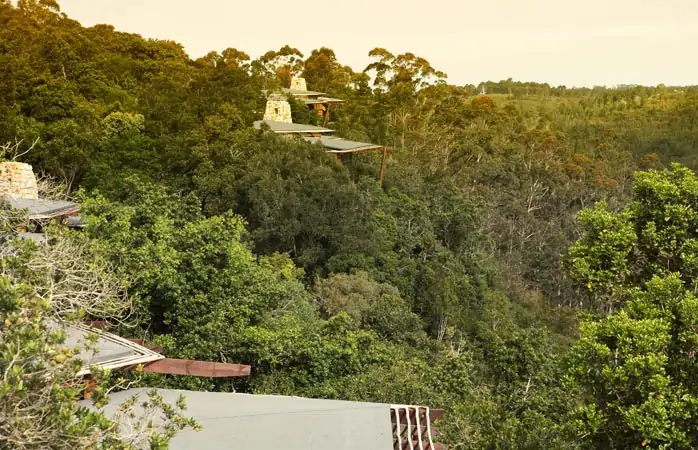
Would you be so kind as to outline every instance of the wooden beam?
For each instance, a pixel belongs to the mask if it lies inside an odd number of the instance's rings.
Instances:
[[[165,358],[146,364],[143,369],[144,372],[149,372],[176,375],[185,375],[205,377],[234,377],[249,376],[251,371],[251,366],[245,365],[222,363],[215,362],[174,359]]]

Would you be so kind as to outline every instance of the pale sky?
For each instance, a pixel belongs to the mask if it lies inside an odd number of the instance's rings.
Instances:
[[[326,46],[334,49],[341,63],[361,71],[369,61],[367,54],[373,47],[383,47],[395,54],[409,51],[425,58],[436,68],[446,72],[450,83],[467,84],[488,80],[496,81],[510,77],[522,81],[536,81],[573,86],[632,84],[655,85],[661,83],[676,85],[698,84],[698,0],[427,0],[160,0],[59,0],[63,12],[87,26],[102,23],[113,24],[117,30],[137,33],[145,37],[174,40],[183,44],[189,55],[195,58],[214,50],[221,51],[231,46],[244,51],[254,58],[269,50],[288,44],[308,55],[312,49]]]

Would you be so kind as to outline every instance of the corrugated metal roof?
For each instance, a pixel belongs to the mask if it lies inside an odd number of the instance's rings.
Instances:
[[[305,99],[300,99],[302,102],[308,105],[316,104],[320,104],[329,103],[326,101],[322,100],[318,98],[309,98]]]
[[[42,219],[46,219],[62,215],[72,214],[80,210],[79,205],[72,202],[51,200],[39,199],[13,198],[8,198],[11,207],[15,209],[24,209],[28,210],[29,218],[35,220]]]
[[[91,327],[79,324],[62,325],[67,333],[66,342],[62,345],[72,348],[76,346],[83,347],[89,334],[93,333],[97,335],[97,341],[94,350],[83,352],[75,356],[83,361],[83,369],[78,373],[78,377],[88,373],[90,365],[97,365],[104,369],[114,369],[163,359],[165,357],[145,347],[113,334]]]
[[[169,445],[172,450],[204,449],[208,450],[236,448],[248,450],[276,450],[280,448],[287,450],[390,450],[394,447],[390,415],[390,405],[384,404],[312,399],[292,397],[227,393],[201,392],[157,389],[166,402],[173,404],[181,394],[186,398],[187,409],[185,415],[194,418],[202,427],[201,431],[186,430],[175,435]],[[104,411],[113,415],[118,405],[137,393],[141,399],[147,398],[147,389],[133,389],[111,394],[111,401]],[[157,417],[153,419],[157,427],[161,419]],[[92,402],[83,402],[86,407]]]
[[[275,133],[329,133],[334,131],[330,129],[311,125],[280,122],[268,120],[262,121],[255,121],[253,126],[257,129],[261,129],[261,124],[264,123]]]
[[[299,99],[302,101],[307,104],[314,104],[335,103],[344,102],[344,100],[334,98],[324,97],[319,97],[317,98],[309,98]]]
[[[384,147],[379,145],[354,141],[351,141],[335,137],[327,136],[323,136],[319,138],[313,137],[304,137],[305,140],[312,143],[320,142],[330,153],[348,153],[365,150],[379,149]]]
[[[296,96],[318,96],[326,94],[322,92],[313,91],[301,90],[294,90],[286,88],[283,88],[282,91],[289,94]]]

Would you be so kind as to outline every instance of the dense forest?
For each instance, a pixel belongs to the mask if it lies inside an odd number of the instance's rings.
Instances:
[[[422,405],[447,409],[439,438],[453,449],[689,449],[698,447],[698,303],[695,276],[698,267],[698,146],[698,87],[640,86],[573,88],[507,80],[457,87],[423,57],[376,48],[369,53],[372,63],[359,73],[341,63],[330,48],[319,48],[306,55],[288,45],[255,59],[233,47],[192,60],[177,42],[144,39],[103,24],[87,28],[65,16],[53,0],[0,0],[0,142],[40,173],[81,204],[87,225],[79,234],[87,258],[100,261],[133,301],[120,320],[120,334],[160,345],[168,357],[235,362],[253,365],[251,377],[234,381],[145,374],[137,383],[186,389],[247,392]],[[291,76],[304,76],[309,88],[344,100],[327,125],[344,138],[392,146],[383,185],[376,181],[381,155],[361,154],[339,160],[316,146],[252,128],[262,116],[266,100],[262,91],[289,85]],[[0,308],[17,307],[15,285],[2,281]],[[311,123],[317,119],[302,105],[293,104],[294,122]],[[14,270],[28,285],[35,281],[29,271]]]

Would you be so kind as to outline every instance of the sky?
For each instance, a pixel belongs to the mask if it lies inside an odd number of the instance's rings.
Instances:
[[[446,72],[450,83],[461,85],[512,78],[519,81],[547,82],[553,85],[580,86],[632,84],[698,85],[698,0],[323,0],[59,0],[63,12],[87,26],[106,23],[114,25],[117,30],[136,33],[149,38],[176,40],[192,58],[231,47],[244,51],[254,58],[288,44],[308,55],[312,49],[325,46],[333,49],[341,63],[361,71],[369,62],[368,51],[380,46],[395,54],[409,51],[428,60],[436,69]]]

